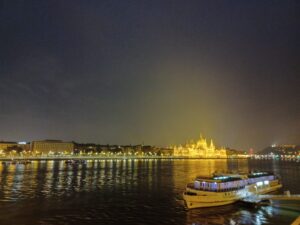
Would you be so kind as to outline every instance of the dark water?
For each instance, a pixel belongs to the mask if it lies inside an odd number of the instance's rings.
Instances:
[[[293,206],[293,211],[288,205],[282,208],[267,206],[256,209],[250,209],[240,205],[232,205],[207,209],[196,209],[187,211],[183,207],[180,198],[186,184],[191,181],[197,175],[207,175],[217,170],[235,170],[246,171],[250,169],[271,170],[281,175],[285,190],[289,190],[293,193],[300,193],[300,163],[290,162],[243,160],[105,160],[101,161],[91,161],[84,165],[73,166],[67,165],[62,161],[37,161],[27,165],[0,165],[0,224],[127,224],[194,224],[290,224],[300,213],[300,205]]]

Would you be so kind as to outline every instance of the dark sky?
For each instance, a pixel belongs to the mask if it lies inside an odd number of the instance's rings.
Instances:
[[[70,1],[54,0],[0,0],[0,140],[20,140],[58,139],[107,144],[143,144],[166,145],[183,143],[189,139],[196,139],[200,133],[215,140],[217,145],[248,149],[252,147],[257,150],[274,143],[300,143],[300,1],[247,1],[204,1],[196,0],[124,1],[74,0]]]

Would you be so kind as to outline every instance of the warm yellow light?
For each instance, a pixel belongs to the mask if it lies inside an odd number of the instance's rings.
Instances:
[[[177,147],[176,145],[173,149],[174,153],[174,156],[198,157],[209,158],[226,158],[227,156],[225,148],[217,149],[214,144],[212,139],[208,145],[207,140],[200,135],[200,139],[198,141],[194,142],[193,140],[189,141],[186,145],[183,146],[181,145]]]

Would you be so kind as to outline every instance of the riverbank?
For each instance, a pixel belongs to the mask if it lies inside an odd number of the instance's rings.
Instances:
[[[231,159],[246,159],[249,157],[240,157],[216,158],[190,157],[167,156],[81,156],[76,156],[72,155],[74,156],[31,156],[23,157],[25,156],[5,157],[0,157],[0,161],[22,160],[73,160],[122,160],[143,159],[179,159],[177,160],[184,159],[220,159],[224,160]]]
[[[99,155],[67,155],[63,156],[12,156],[0,157],[0,161],[10,161],[14,160],[18,161],[27,160],[35,161],[50,160],[48,161],[55,160],[130,160],[141,159],[145,160],[150,159],[158,159],[181,160],[196,159],[213,160],[217,159],[224,160],[233,160],[237,159],[239,160],[244,159],[248,159],[262,161],[291,161],[299,163],[300,162],[300,158],[299,157],[295,158],[268,158],[264,157],[242,156],[244,157],[238,156],[233,156],[225,158],[210,157],[206,158],[202,157],[197,157],[175,156],[129,156],[111,155],[107,156]]]

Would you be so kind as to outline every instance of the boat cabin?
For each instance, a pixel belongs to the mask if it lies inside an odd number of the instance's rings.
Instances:
[[[274,173],[268,172],[255,172],[248,174],[248,184],[254,184],[254,183],[258,184],[262,183],[266,185],[270,183],[269,182],[274,180],[277,179]]]
[[[244,179],[240,176],[231,176],[223,175],[223,176],[203,177],[197,177],[194,182],[193,185],[193,189],[207,191],[218,192],[222,192],[236,190],[244,188],[247,184],[247,180]]]

